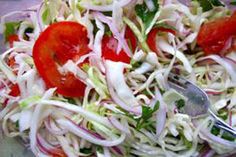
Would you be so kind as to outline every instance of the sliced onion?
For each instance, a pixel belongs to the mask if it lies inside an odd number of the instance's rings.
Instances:
[[[219,57],[221,56],[213,55],[209,55],[211,56],[207,56],[199,59],[196,61],[201,61],[203,60],[210,59],[216,62],[225,68],[225,69],[229,74],[230,75],[233,82],[235,83],[236,81],[236,75],[235,70],[236,72],[236,67],[230,62],[226,59],[224,58]]]
[[[64,152],[60,149],[59,149],[56,147],[54,147],[45,141],[40,134],[37,134],[37,144],[40,150],[41,151],[46,154],[50,155],[54,155],[58,157],[63,157],[65,156]]]
[[[112,140],[103,140],[97,136],[95,136],[95,134],[90,131],[86,129],[81,127],[82,126],[77,125],[71,121],[63,119],[59,119],[61,120],[57,120],[58,124],[65,128],[69,131],[73,133],[81,138],[82,138],[94,144],[99,145],[106,147],[110,147],[119,145],[120,144],[124,141],[126,136],[125,134],[121,134],[121,135],[118,139]]]
[[[104,153],[104,157],[111,157],[111,154],[108,148],[107,147],[103,147]]]
[[[106,76],[109,93],[110,93],[111,97],[115,103],[125,110],[135,114],[138,115],[140,115],[142,111],[141,110],[141,105],[140,107],[132,92],[125,82],[123,74],[124,66],[124,64],[120,62],[115,63],[115,62],[110,61],[106,61],[105,65],[106,71]],[[119,92],[119,94],[115,93],[118,92]]]
[[[112,150],[119,155],[123,156],[124,154],[122,150],[117,146],[115,146],[111,147]]]
[[[167,110],[167,106],[163,99],[161,94],[160,92],[156,90],[155,99],[153,99],[157,101],[155,102],[159,101],[160,105],[159,103],[159,108],[156,115],[156,133],[157,137],[159,137],[164,129],[165,127],[166,118]]]
[[[168,43],[167,44],[166,40],[160,37],[159,36],[159,40],[157,40],[157,44],[159,48],[163,51],[168,53],[174,56],[176,56],[176,58],[177,58],[183,63],[184,67],[185,68],[187,72],[191,73],[192,71],[192,67],[189,61],[183,53],[176,49]]]
[[[42,33],[43,30],[43,25],[41,16],[41,12],[43,5],[44,7],[44,2],[42,2],[37,10],[37,14],[36,12],[37,16],[37,19],[39,28]]]
[[[224,92],[222,91],[218,91],[210,89],[204,89],[205,92],[210,95],[220,95]]]
[[[44,122],[45,126],[51,134],[58,135],[62,135],[66,133],[67,133],[67,131],[63,129],[59,129],[56,125],[52,120],[51,117],[48,117]]]
[[[117,38],[118,42],[122,45],[124,50],[127,55],[131,57],[133,55],[125,39],[119,31],[117,27],[114,24],[111,19],[108,19],[110,18],[103,15],[103,14],[98,12],[94,12],[93,15],[101,21],[107,24],[112,32],[115,38]]]
[[[108,118],[112,125],[117,129],[127,134],[130,134],[130,131],[127,126],[126,128],[125,126],[121,124],[122,123],[118,121],[115,117],[112,116]]]

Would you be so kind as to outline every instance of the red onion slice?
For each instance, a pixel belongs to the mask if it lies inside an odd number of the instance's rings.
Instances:
[[[64,157],[66,156],[64,152],[65,151],[63,151],[60,149],[56,147],[54,147],[45,141],[41,135],[39,134],[37,134],[36,141],[37,139],[37,144],[39,148],[40,152],[41,151],[45,154],[51,155],[59,157]]]
[[[104,140],[96,134],[95,134],[88,130],[77,125],[71,121],[62,119],[58,120],[57,119],[58,124],[65,128],[72,133],[79,137],[84,139],[94,144],[99,145],[106,147],[110,147],[119,145],[120,144],[124,141],[126,136],[125,134],[120,134],[122,135],[118,138],[114,140]]]
[[[121,121],[120,123],[115,117],[112,116],[108,118],[108,119],[115,128],[121,131],[127,133],[125,134],[130,134],[130,131],[127,126],[126,128],[122,123],[121,125]]]
[[[62,129],[58,129],[60,128],[56,127],[56,124],[52,121],[51,117],[48,117],[44,122],[45,126],[50,133],[56,135],[62,135],[66,133],[67,133],[67,131]]]

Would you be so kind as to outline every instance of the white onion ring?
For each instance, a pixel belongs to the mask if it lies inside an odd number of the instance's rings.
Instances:
[[[130,130],[122,124],[120,124],[122,123],[118,121],[115,117],[112,116],[108,118],[108,119],[113,126],[119,130],[126,133],[126,134],[130,134]]]

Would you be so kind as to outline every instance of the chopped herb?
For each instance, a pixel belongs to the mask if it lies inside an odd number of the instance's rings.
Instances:
[[[198,2],[199,2],[199,3],[203,10],[205,12],[210,10],[214,8],[212,7],[223,6],[225,5],[219,0],[193,0]]]
[[[236,0],[231,0],[230,4],[232,5],[236,5]]]
[[[176,108],[177,106],[178,110],[181,110],[185,105],[185,101],[182,99],[180,99],[175,102],[176,104]]]
[[[132,69],[135,69],[141,66],[142,62],[133,60],[131,60],[131,63]]]
[[[221,2],[221,0],[209,0],[213,6],[225,6],[224,3]]]
[[[220,109],[218,112],[218,116],[224,120],[227,120],[228,116],[228,112],[227,109]]]
[[[15,124],[16,128],[19,128],[19,120],[17,120]]]
[[[137,123],[136,126],[137,130],[141,130],[139,129],[144,128],[148,126],[153,124],[154,122],[155,121],[150,121],[150,119],[153,115],[153,113],[155,113],[159,108],[159,101],[157,101],[153,109],[151,107],[145,106],[143,104],[142,109],[142,113],[141,117],[140,117],[136,119]]]
[[[103,148],[101,146],[97,146],[96,150],[100,153],[104,153]]]
[[[220,131],[220,129],[214,126],[213,126],[211,130],[211,133],[216,136],[219,135]]]
[[[222,136],[223,139],[230,141],[234,141],[235,139],[235,137],[231,134],[227,132],[224,132]]]
[[[76,101],[72,98],[68,98],[68,103],[72,104],[76,104]]]
[[[235,137],[229,133],[228,132],[224,132],[222,135],[222,138],[229,141],[234,141],[235,139]],[[216,136],[218,136],[220,133],[220,128],[218,128],[215,126],[213,126],[211,130],[211,133]]]
[[[5,29],[4,33],[5,41],[7,41],[9,36],[12,35],[16,34],[16,32],[20,25],[20,22],[9,22],[5,23]]]
[[[111,31],[107,24],[105,24],[105,34],[109,36],[110,38],[112,36],[112,32]]]
[[[183,133],[181,133],[180,136],[183,141],[185,146],[189,149],[192,147],[192,142],[187,140]]]
[[[145,2],[142,4],[137,4],[135,7],[135,11],[137,15],[142,21],[144,24],[145,29],[147,29],[150,25],[155,16],[155,15],[159,8],[159,5],[158,0],[145,0],[150,2],[148,2],[148,3],[152,2],[153,6],[153,8],[151,8],[151,11],[148,7]]]
[[[81,148],[80,151],[81,153],[86,154],[92,154],[92,148]]]
[[[107,11],[102,13],[105,15],[106,16],[112,16],[112,11]]]

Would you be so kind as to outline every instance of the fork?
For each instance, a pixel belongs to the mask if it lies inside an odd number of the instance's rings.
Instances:
[[[182,94],[187,98],[187,105],[184,106],[184,112],[193,118],[196,118],[204,116],[208,114],[210,114],[213,118],[215,122],[215,126],[231,134],[235,137],[236,137],[236,130],[235,130],[225,122],[216,115],[210,108],[210,102],[208,97],[206,93],[201,89],[197,86],[191,82],[173,73],[170,73],[168,77],[168,82],[169,86]]]

